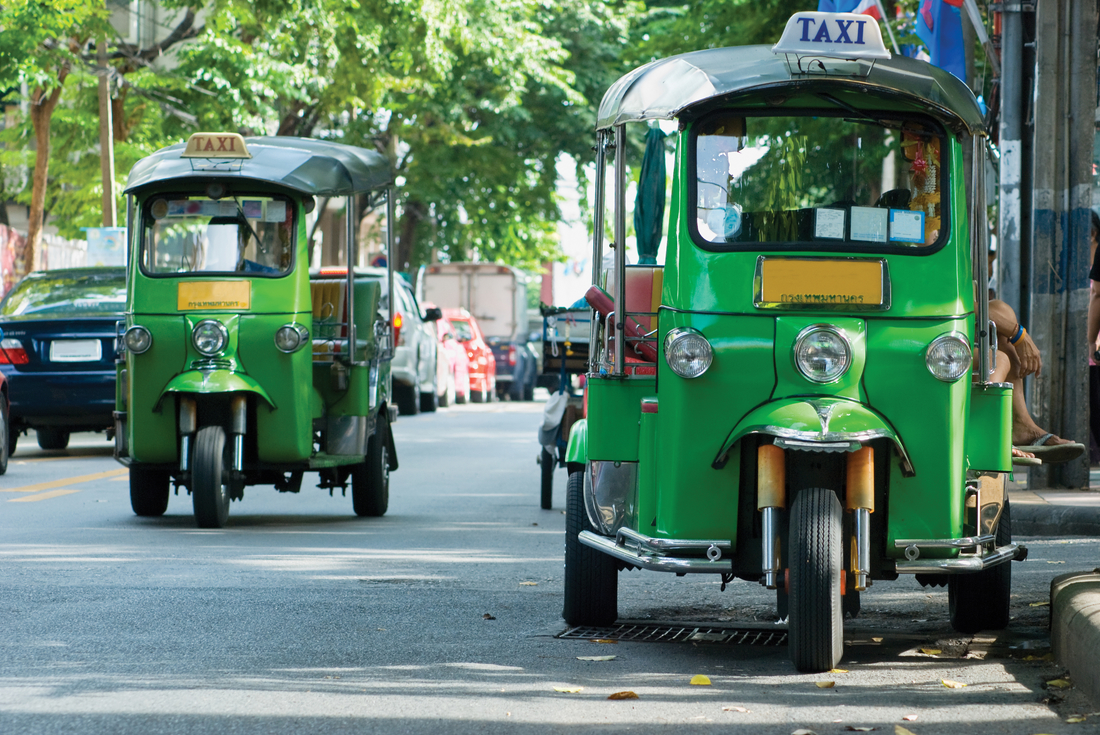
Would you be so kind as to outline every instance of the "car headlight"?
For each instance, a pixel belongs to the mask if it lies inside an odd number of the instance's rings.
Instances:
[[[953,382],[969,372],[971,367],[972,359],[972,352],[968,341],[965,336],[958,333],[949,333],[936,338],[928,347],[925,358],[927,367],[934,377],[945,382]]]
[[[136,325],[126,330],[123,336],[123,343],[127,350],[134,354],[140,354],[145,352],[151,347],[153,339],[149,330],[142,326]]]
[[[285,353],[292,353],[299,349],[304,344],[309,341],[309,332],[307,328],[299,324],[288,324],[281,327],[276,331],[274,339],[277,349]]]
[[[699,377],[708,370],[713,361],[713,351],[707,339],[698,331],[690,328],[674,328],[667,334],[664,343],[665,359],[670,368],[679,376],[689,379]]]
[[[216,355],[224,349],[228,341],[228,332],[225,326],[217,320],[207,319],[196,324],[192,333],[192,344],[199,353],[208,357]]]
[[[806,379],[816,383],[828,383],[836,381],[847,371],[851,364],[851,348],[845,335],[835,328],[827,325],[814,325],[803,330],[798,337],[794,349],[794,362],[797,369]]]

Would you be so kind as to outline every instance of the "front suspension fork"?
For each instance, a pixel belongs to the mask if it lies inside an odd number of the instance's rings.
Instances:
[[[233,450],[230,468],[237,473],[243,473],[244,455],[244,437],[247,430],[247,396],[238,393],[230,398],[230,433],[233,444]],[[197,430],[197,403],[194,398],[181,396],[179,402],[180,468],[181,472],[190,472],[191,446],[194,435]]]

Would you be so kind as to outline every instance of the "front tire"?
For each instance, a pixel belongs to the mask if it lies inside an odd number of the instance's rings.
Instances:
[[[132,510],[136,515],[144,517],[160,517],[166,512],[170,496],[170,473],[162,470],[155,470],[131,465],[129,469],[130,496]]]
[[[553,475],[556,463],[555,456],[544,447],[541,451],[540,459],[541,475],[541,508],[547,510],[552,508]]]
[[[387,512],[389,495],[389,463],[388,450],[389,428],[388,423],[381,413],[378,417],[376,431],[369,439],[365,461],[353,467],[351,472],[353,508],[357,516],[366,517],[381,517]]]
[[[225,449],[225,433],[222,426],[203,426],[198,432],[195,440],[192,465],[192,496],[194,513],[197,525],[201,528],[223,528],[228,518],[230,501],[229,490],[224,481]]]
[[[70,438],[70,432],[66,430],[53,427],[43,427],[36,430],[38,445],[45,450],[63,450],[67,448]]]
[[[841,593],[843,562],[842,508],[836,494],[827,488],[808,488],[798,493],[792,505],[789,529],[790,582],[789,601],[789,654],[796,668],[804,672],[828,671],[836,666],[843,652],[843,614]]]
[[[948,582],[949,614],[952,627],[960,633],[971,634],[984,630],[1001,630],[1007,627],[1009,622],[1011,585],[1011,560],[977,573],[950,575]],[[1007,498],[995,537],[996,546],[1006,545],[1012,541],[1010,508]]]
[[[564,591],[563,617],[567,624],[574,626],[611,626],[617,618],[617,566],[613,558],[581,543],[577,536],[582,530],[595,531],[588,521],[583,500],[585,471],[570,472],[567,489]]]

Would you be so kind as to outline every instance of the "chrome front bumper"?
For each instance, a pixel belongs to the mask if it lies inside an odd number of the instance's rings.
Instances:
[[[626,563],[644,569],[677,573],[731,573],[733,543],[729,540],[687,540],[651,538],[627,528],[619,528],[615,540],[587,531],[582,531],[578,537],[580,542]],[[671,555],[677,552],[706,553],[706,558]]]
[[[940,574],[978,572],[1015,559],[1026,557],[1027,549],[1015,543],[1010,543],[1004,546],[994,547],[995,537],[991,534],[955,539],[901,539],[894,541],[895,548],[904,548],[906,559],[895,562],[897,573],[918,574]],[[925,549],[960,549],[960,555],[952,559],[921,559],[921,554]]]

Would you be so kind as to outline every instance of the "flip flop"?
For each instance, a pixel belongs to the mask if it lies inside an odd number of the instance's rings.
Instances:
[[[1062,463],[1074,460],[1083,455],[1086,449],[1082,443],[1047,444],[1045,443],[1055,436],[1051,433],[1045,433],[1032,445],[1016,445],[1017,449],[1034,454],[1046,463]]]
[[[1038,466],[1043,464],[1043,460],[1036,457],[1012,457],[1012,464],[1015,466]]]

